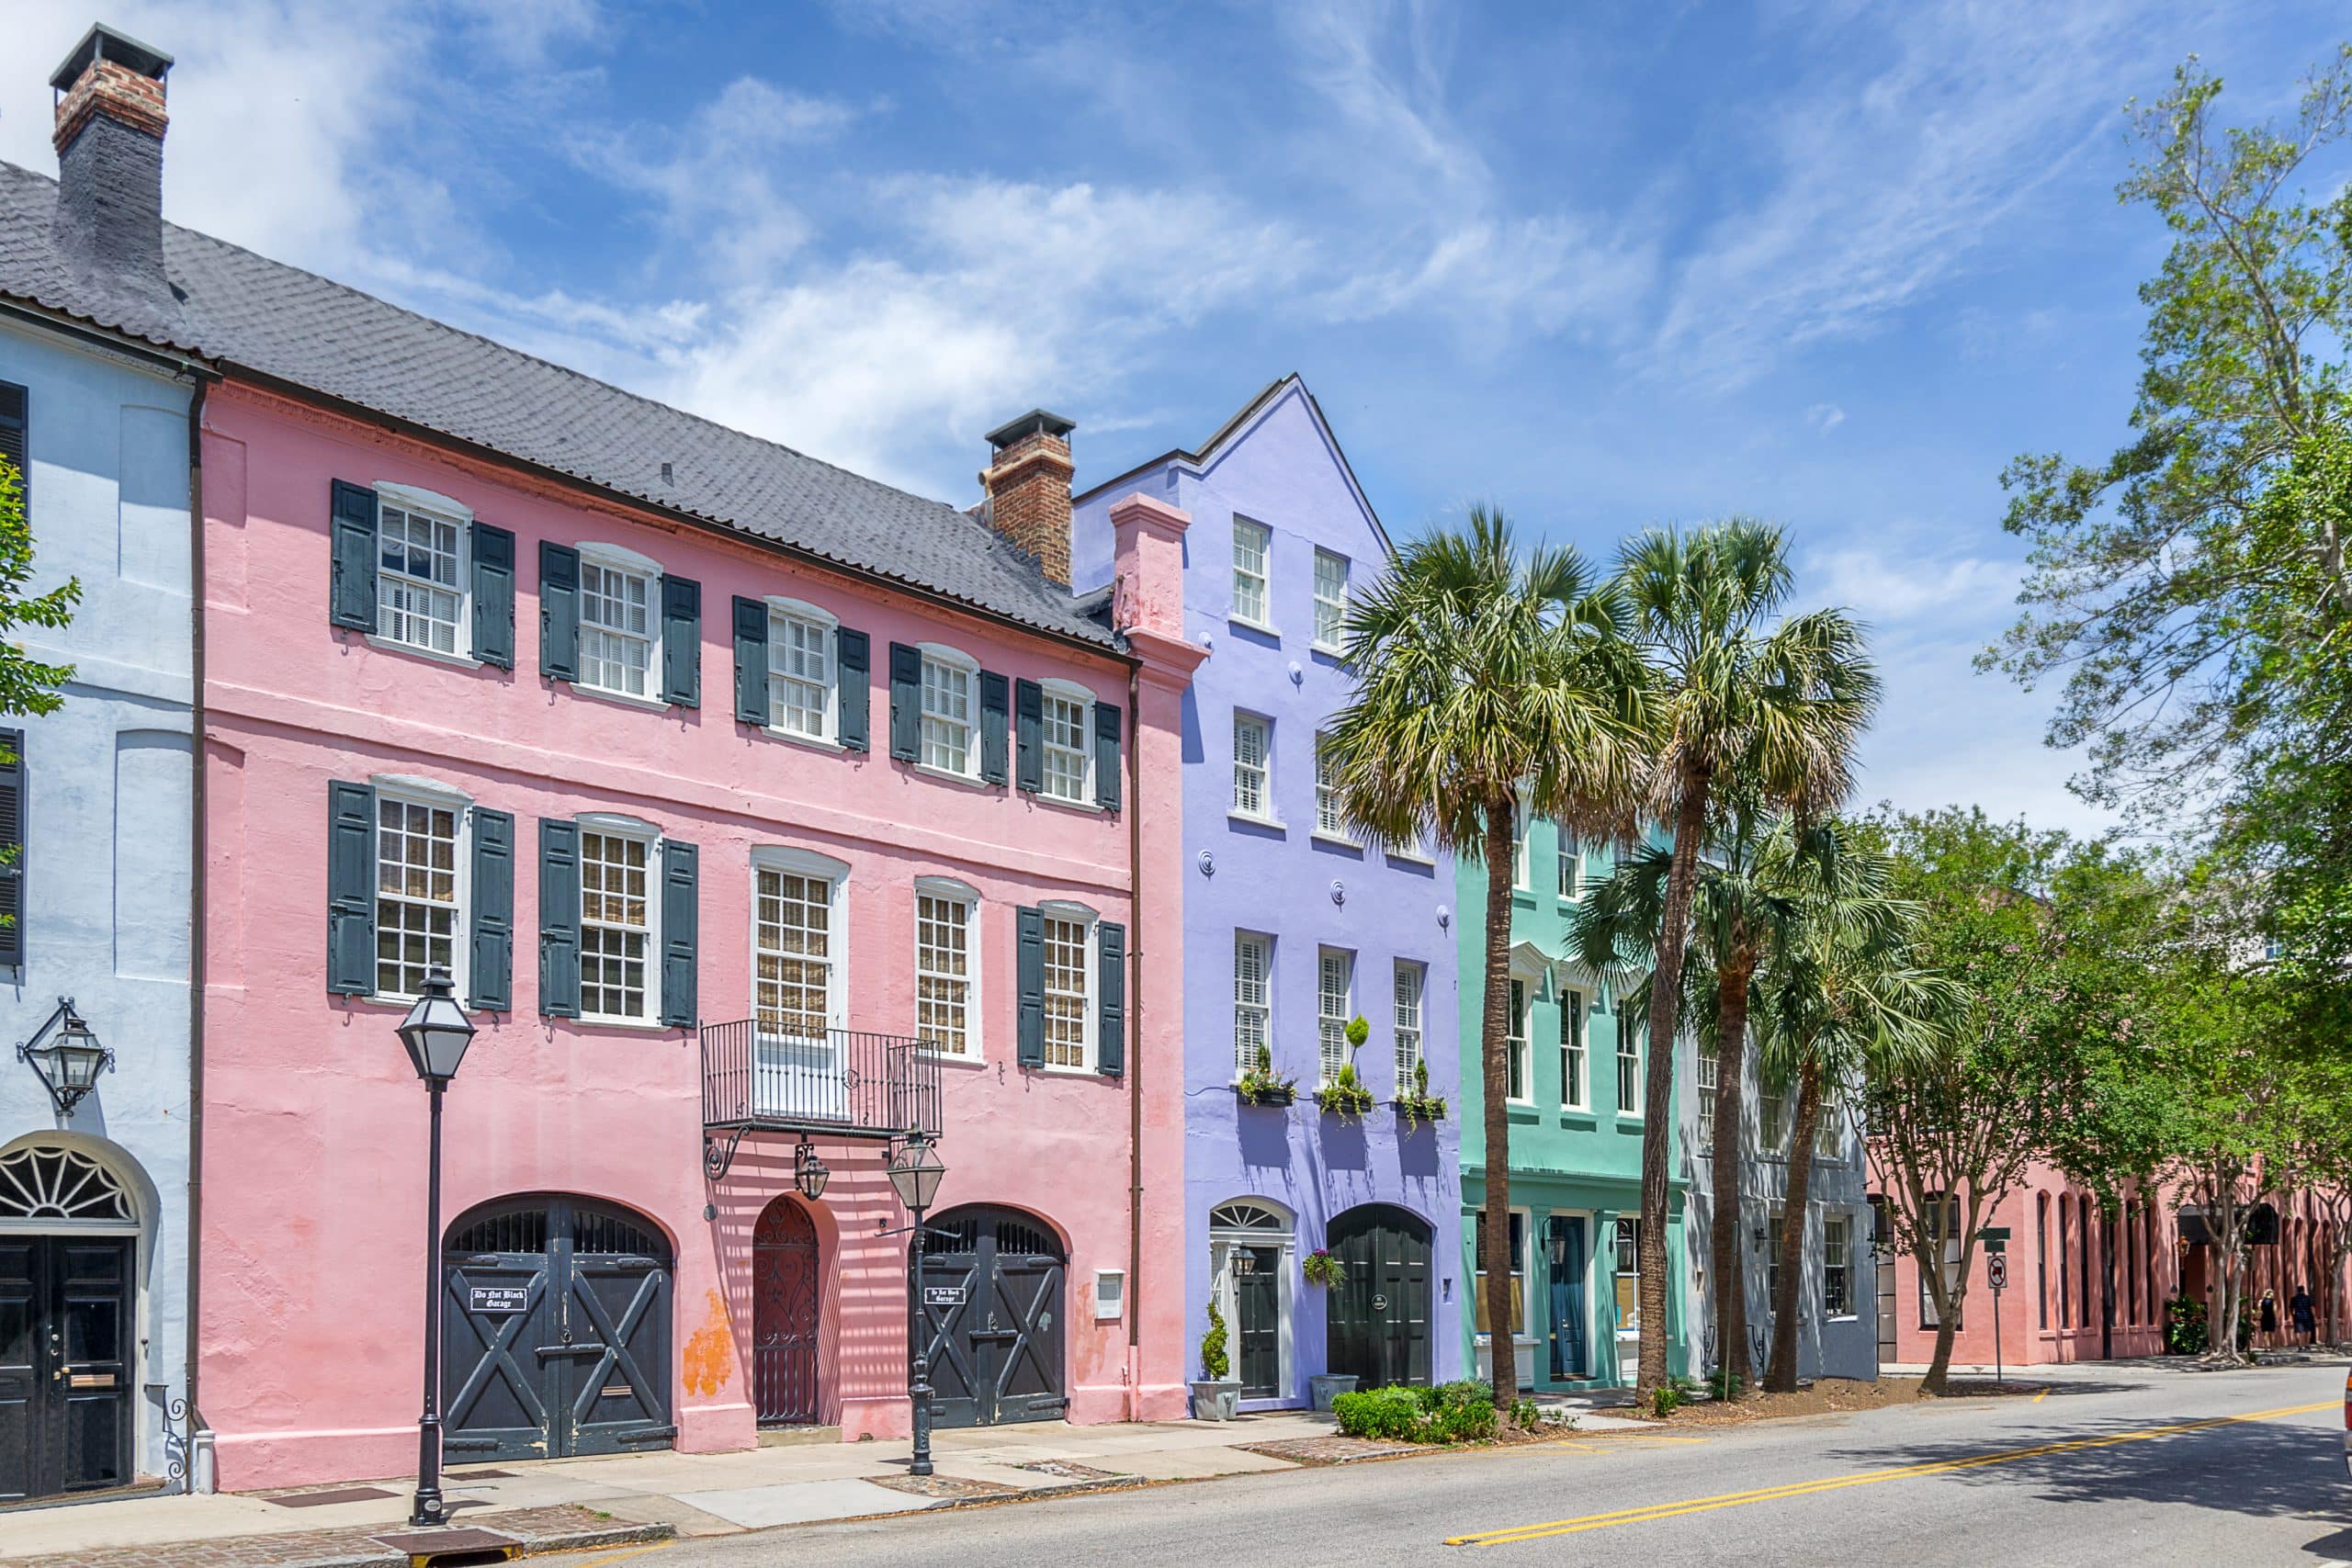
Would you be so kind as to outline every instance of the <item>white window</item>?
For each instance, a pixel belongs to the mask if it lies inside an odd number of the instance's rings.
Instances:
[[[1768,1216],[1768,1254],[1767,1286],[1769,1298],[1777,1300],[1784,1245],[1784,1231],[1789,1221],[1784,1210],[1774,1208]]]
[[[1342,648],[1347,604],[1349,563],[1346,558],[1318,548],[1315,553],[1314,597],[1315,601],[1314,645],[1335,651]]]
[[[921,670],[921,715],[919,760],[923,766],[967,777],[977,772],[977,747],[975,743],[975,690],[978,670],[960,655],[927,648],[922,652]]]
[[[918,883],[916,903],[917,1036],[926,1046],[944,1055],[967,1058],[978,1054],[974,1030],[978,1016],[973,998],[976,973],[977,896],[942,884]]]
[[[1563,900],[1574,900],[1579,897],[1581,890],[1582,854],[1577,836],[1572,829],[1562,823],[1557,829],[1557,896]]]
[[[1783,1152],[1789,1137],[1784,1089],[1776,1082],[1759,1082],[1759,1140],[1762,1152],[1769,1155]]]
[[[435,514],[408,502],[379,496],[378,634],[385,639],[450,656],[463,653],[468,640],[463,631],[466,525],[453,518]]]
[[[1327,948],[1319,950],[1318,1008],[1318,1036],[1320,1054],[1321,1083],[1327,1086],[1336,1081],[1343,1066],[1347,1065],[1350,1054],[1346,1035],[1352,1014],[1352,954],[1343,951]]]
[[[1513,1210],[1509,1213],[1507,1243],[1510,1278],[1509,1283],[1508,1326],[1514,1338],[1525,1334],[1527,1323],[1526,1238],[1528,1216],[1524,1211]],[[1480,1341],[1489,1341],[1491,1284],[1487,1263],[1487,1218],[1483,1209],[1475,1213],[1474,1238],[1476,1335]]]
[[[583,551],[580,564],[579,592],[580,648],[580,684],[630,696],[647,696],[653,669],[657,617],[655,610],[656,573],[617,560],[594,558]]]
[[[1835,1093],[1825,1093],[1820,1103],[1815,1133],[1813,1155],[1817,1161],[1837,1161],[1843,1153],[1844,1111]]]
[[[582,883],[581,1003],[582,1017],[635,1022],[650,1019],[654,994],[648,985],[654,939],[649,887],[652,842],[648,836],[587,828],[580,833],[580,867]]]
[[[1336,780],[1336,765],[1329,751],[1328,737],[1318,734],[1316,738],[1316,773],[1317,833],[1335,839],[1347,839],[1346,826],[1340,801]]]
[[[1271,723],[1257,716],[1236,712],[1234,719],[1234,787],[1233,810],[1241,815],[1264,819],[1272,817],[1270,778]]]
[[[1042,770],[1043,793],[1050,798],[1079,804],[1091,803],[1089,733],[1091,715],[1091,698],[1081,692],[1047,684],[1042,692],[1041,709],[1043,743]]]
[[[1851,1283],[1851,1221],[1847,1215],[1824,1214],[1824,1275],[1823,1311],[1827,1317],[1844,1317],[1854,1314]]]
[[[1398,959],[1395,964],[1393,987],[1394,998],[1395,1059],[1399,1093],[1409,1091],[1415,1080],[1415,1070],[1423,1058],[1423,999],[1426,972],[1420,964]]]
[[[1236,1077],[1257,1069],[1261,1051],[1270,1051],[1270,988],[1272,938],[1256,933],[1236,932],[1234,953],[1234,1053]]]
[[[1507,1032],[1507,1099],[1526,1103],[1532,1098],[1530,1085],[1528,996],[1524,982],[1515,977],[1510,981],[1509,1011]]]
[[[771,601],[768,666],[770,724],[782,733],[826,742],[834,739],[835,685],[833,643],[836,622],[810,606],[779,604]]]
[[[1269,564],[1271,532],[1264,525],[1237,516],[1233,524],[1233,616],[1260,626],[1268,624],[1269,587]]]
[[[1515,806],[1512,825],[1513,849],[1512,879],[1514,887],[1524,890],[1532,888],[1530,863],[1530,839],[1532,819],[1526,802],[1523,798]]]
[[[1696,1060],[1696,1080],[1698,1146],[1702,1156],[1711,1155],[1713,1146],[1716,1097],[1719,1089],[1719,1053],[1713,1045],[1701,1044]]]
[[[1560,1018],[1561,1103],[1566,1109],[1581,1109],[1586,1105],[1587,1065],[1587,1000],[1582,992],[1571,989],[1563,992]]]
[[[1637,1335],[1641,1325],[1639,1278],[1639,1219],[1623,1218],[1614,1221],[1613,1253],[1614,1294],[1617,1317],[1617,1332],[1621,1335]]]
[[[1043,919],[1045,1000],[1043,1057],[1046,1066],[1084,1069],[1091,1066],[1091,919],[1046,911]]]
[[[777,865],[755,865],[754,892],[754,1010],[760,1034],[796,1039],[825,1039],[836,1015],[834,1002],[838,956],[834,915],[835,882],[823,875]]]
[[[1640,1115],[1643,1111],[1643,1065],[1639,1039],[1634,1027],[1621,1006],[1614,1015],[1616,1025],[1616,1065],[1618,1109],[1621,1115]]]
[[[405,798],[379,790],[378,797],[377,994],[389,998],[421,996],[427,974],[437,964],[458,979],[462,923],[458,866],[463,807],[454,802]]]

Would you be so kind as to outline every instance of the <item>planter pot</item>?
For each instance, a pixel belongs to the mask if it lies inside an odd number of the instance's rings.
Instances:
[[[1241,1384],[1237,1381],[1200,1381],[1190,1383],[1192,1412],[1194,1418],[1219,1422],[1229,1421],[1238,1418]]]
[[[1310,1374],[1311,1408],[1325,1413],[1332,1410],[1334,1399],[1340,1394],[1355,1392],[1359,1378],[1352,1374]]]
[[[1296,1096],[1295,1089],[1269,1089],[1261,1090],[1253,1095],[1245,1095],[1237,1088],[1237,1096],[1241,1105],[1248,1106],[1252,1105],[1272,1108],[1288,1107],[1295,1103]]]

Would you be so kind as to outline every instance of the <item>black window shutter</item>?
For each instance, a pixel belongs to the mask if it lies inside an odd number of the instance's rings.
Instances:
[[[889,754],[893,759],[914,762],[920,754],[922,655],[920,648],[893,642],[889,647]]]
[[[369,632],[375,631],[378,624],[377,593],[378,502],[373,490],[337,479],[331,484],[331,622],[335,626]]]
[[[578,828],[572,821],[542,818],[539,825],[540,964],[538,1010],[545,1016],[576,1018],[580,1013],[580,888]]]
[[[1122,799],[1122,710],[1114,703],[1098,700],[1093,704],[1093,736],[1096,803],[1108,810],[1119,810]]]
[[[575,681],[578,670],[578,552],[571,547],[542,540],[539,551],[539,594],[541,626],[540,671],[550,679]]]
[[[1017,1048],[1018,1064],[1024,1066],[1043,1066],[1044,997],[1043,911],[1033,908],[1017,908],[1017,981],[1018,987]]]
[[[0,381],[0,459],[16,471],[19,498],[25,504],[27,516],[30,517],[28,459],[28,389],[20,385]]]
[[[366,996],[375,992],[377,952],[376,912],[377,805],[375,789],[366,784],[330,782],[330,834],[327,861],[329,888],[327,988],[331,994]]]
[[[499,1012],[511,1011],[514,932],[514,818],[511,814],[477,807],[471,811],[473,912],[469,977],[469,1005],[479,1010]]]
[[[661,1022],[676,1027],[692,1027],[697,1022],[697,852],[693,844],[665,840],[662,847],[662,930]]]
[[[978,676],[980,716],[980,776],[985,782],[1001,785],[1008,781],[1008,746],[1009,687],[1006,676],[983,670]]]
[[[870,744],[870,638],[865,633],[842,626],[834,632],[839,739],[845,750],[866,751]]]
[[[515,537],[512,532],[477,521],[471,526],[472,654],[485,663],[511,671],[514,663],[514,565]]]
[[[739,722],[765,727],[772,717],[768,693],[767,660],[770,613],[763,601],[737,596],[732,600],[732,626],[735,668],[735,716]]]
[[[1126,948],[1124,925],[1102,920],[1097,924],[1100,994],[1098,1015],[1097,1067],[1105,1076],[1123,1076],[1125,1063]]]
[[[26,956],[24,882],[26,855],[24,736],[20,729],[0,729],[0,966],[22,966]]]
[[[690,707],[699,705],[699,668],[701,649],[699,583],[664,574],[661,581],[662,624],[662,701]]]
[[[1035,682],[1022,679],[1014,683],[1014,717],[1016,736],[1015,784],[1019,790],[1034,793],[1042,791],[1042,687]]]

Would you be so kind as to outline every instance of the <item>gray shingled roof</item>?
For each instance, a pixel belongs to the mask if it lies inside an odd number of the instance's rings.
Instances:
[[[164,267],[178,297],[177,308],[72,269],[51,242],[56,181],[0,161],[0,293],[137,339],[279,380],[647,502],[1055,633],[1112,646],[1113,634],[1068,592],[1046,581],[1032,558],[970,515],[644,398],[193,231],[164,225]]]

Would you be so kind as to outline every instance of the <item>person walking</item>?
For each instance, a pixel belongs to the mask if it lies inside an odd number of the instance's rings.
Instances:
[[[2261,1300],[2258,1325],[2260,1342],[2264,1348],[2274,1348],[2278,1328],[2278,1321],[2275,1291],[2266,1288]]]
[[[2300,1284],[2289,1303],[2290,1316],[2295,1336],[2308,1348],[2315,1346],[2315,1322],[2314,1304],[2307,1284]]]

